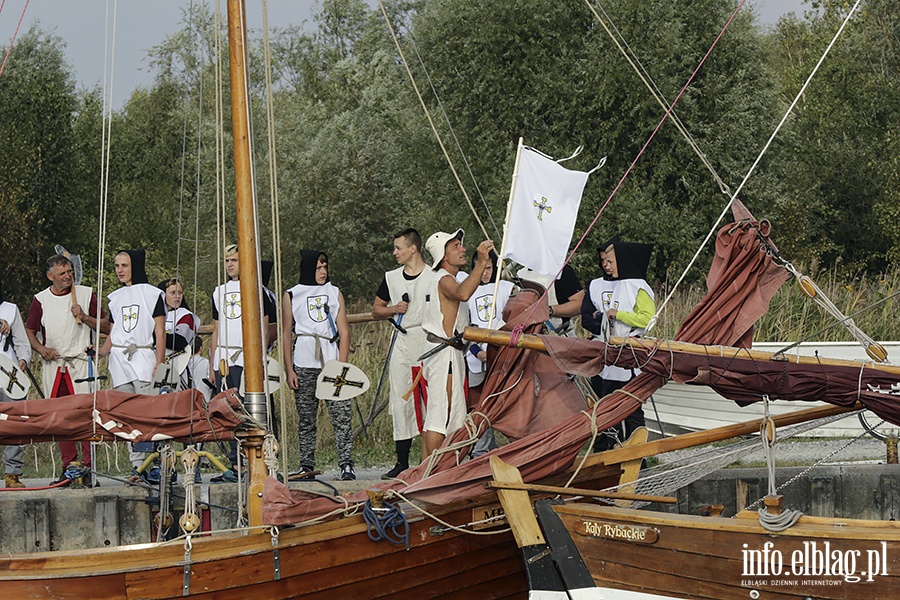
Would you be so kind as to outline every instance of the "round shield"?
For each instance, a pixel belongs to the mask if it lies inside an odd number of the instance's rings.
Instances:
[[[20,400],[26,397],[31,384],[28,378],[19,368],[17,362],[5,355],[0,354],[0,387],[7,397],[13,400]]]
[[[280,388],[283,371],[278,360],[270,356],[266,356],[266,377],[265,388],[267,394],[274,394]],[[245,396],[245,383],[244,374],[242,373],[239,391],[240,396]]]
[[[334,360],[325,364],[317,379],[316,392],[316,397],[320,399],[346,400],[357,396],[368,390],[370,385],[369,379],[360,369],[349,363]]]

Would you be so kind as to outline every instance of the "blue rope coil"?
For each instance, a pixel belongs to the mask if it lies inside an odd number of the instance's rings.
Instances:
[[[396,545],[404,545],[409,551],[409,528],[407,520],[403,512],[394,505],[384,502],[385,508],[379,509],[372,507],[371,502],[366,500],[363,511],[363,517],[367,525],[367,534],[372,541],[378,541],[384,539]]]

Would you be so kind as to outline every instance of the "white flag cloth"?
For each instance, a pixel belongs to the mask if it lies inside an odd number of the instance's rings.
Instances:
[[[520,156],[517,179],[509,210],[509,217],[505,240],[503,257],[513,260],[539,273],[553,277],[562,269],[573,233],[582,195],[589,173],[569,170],[561,166],[552,159],[529,147],[523,147]]]

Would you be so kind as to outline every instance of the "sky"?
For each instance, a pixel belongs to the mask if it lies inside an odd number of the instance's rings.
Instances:
[[[43,29],[50,30],[65,41],[67,61],[75,68],[78,83],[87,88],[103,84],[106,40],[107,4],[111,14],[115,3],[111,0],[4,0],[0,20],[0,39],[4,56],[25,8],[20,33],[26,31],[37,20]],[[152,85],[153,74],[149,69],[146,59],[148,49],[163,42],[165,37],[179,29],[183,11],[193,4],[208,4],[214,11],[216,3],[211,0],[120,0],[117,7],[115,50],[115,68],[112,79],[112,104],[120,108],[134,88]],[[306,24],[312,28],[312,16],[319,8],[318,0],[268,0],[269,27]],[[803,0],[749,0],[749,6],[756,11],[763,23],[774,24],[781,15],[791,12],[802,14],[805,9]],[[248,0],[246,9],[248,26],[258,29],[262,26],[262,0]],[[224,13],[226,1],[221,2]]]

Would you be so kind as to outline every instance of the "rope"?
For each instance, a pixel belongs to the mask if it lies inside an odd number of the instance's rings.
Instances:
[[[446,124],[454,141],[457,150],[460,154],[465,165],[467,171],[491,223],[498,240],[503,237],[493,217],[489,207],[476,180],[466,155],[461,146],[431,78],[419,52],[412,33],[408,28],[406,28],[409,40],[418,60],[420,66],[426,78]]]
[[[498,530],[486,531],[479,531],[468,529],[465,527],[476,525],[480,525],[507,518],[503,515],[500,515],[477,521],[471,522],[462,526],[453,525],[444,521],[404,496],[401,492],[394,490],[388,490],[384,497],[396,497],[408,504],[411,508],[416,510],[423,515],[451,530],[472,535],[485,536],[503,534],[512,530],[509,526]]]
[[[648,334],[657,323],[660,314],[673,296],[678,286],[686,276],[714,234],[733,203],[753,173],[791,113],[815,75],[858,7],[861,0],[857,0],[837,31],[808,77],[756,158],[738,187],[734,192],[721,213],[680,277],[676,282],[672,289],[649,322],[646,330]]]
[[[603,213],[647,149],[664,123],[673,112],[675,107],[719,42],[738,13],[747,0],[741,0],[709,48],[679,92],[622,176],[583,234],[565,260],[563,266],[555,275],[554,280],[559,278],[564,268],[571,260],[594,227]],[[532,307],[529,317],[536,311],[540,301]],[[542,299],[549,294],[549,285],[540,299]],[[649,324],[653,324],[656,314]]]
[[[274,107],[268,15],[268,0],[262,0],[263,16],[263,31],[266,89],[266,105],[268,140],[269,175],[271,184],[270,194],[271,202],[272,236],[274,263],[276,313],[279,326],[284,323],[282,276],[280,217],[276,144],[276,133]],[[288,420],[287,401],[284,386],[279,386],[278,394],[280,417],[280,437],[284,440],[288,439]],[[288,472],[289,460],[287,445],[284,446],[281,458],[283,474]],[[284,364],[283,343],[276,343],[275,355],[280,364]],[[270,421],[268,429],[272,429],[271,416],[275,412],[269,409]]]
[[[400,45],[399,40],[384,7],[383,0],[379,0],[379,6],[384,17],[396,47],[417,97],[425,113],[425,115],[441,149],[451,171],[457,183],[460,188],[473,215],[485,237],[489,239],[490,237],[473,204],[454,166],[441,137],[436,128],[432,118],[416,83],[404,54]]]
[[[669,104],[663,94],[627,42],[598,0],[596,3],[606,20],[599,15],[590,0],[585,0],[586,5],[610,37],[615,45],[619,50],[660,106],[665,109]],[[675,126],[713,176],[721,191],[725,194],[730,194],[730,190],[679,118],[673,111],[671,118]],[[615,32],[611,31],[610,26]]]
[[[2,64],[0,64],[0,76],[4,72],[5,68],[21,26],[30,0],[26,0],[19,20],[13,36],[3,60]],[[0,4],[0,12],[5,4],[5,0],[3,0],[3,4]]]
[[[105,23],[103,97],[103,119],[101,123],[101,166],[99,200],[98,262],[97,268],[98,278],[98,304],[103,300],[103,277],[105,257],[107,216],[108,212],[109,170],[111,143],[112,105],[115,57],[115,47],[117,20],[117,10],[118,0],[113,2],[112,33],[112,44],[110,44],[109,19],[109,1],[107,0]],[[92,410],[97,413],[97,395],[99,391],[99,385],[93,385],[93,391]],[[97,318],[95,322],[95,340],[99,340],[101,319]],[[97,437],[97,421],[92,418],[92,431],[93,437]],[[107,86],[107,75],[110,81]],[[107,67],[107,58],[109,62]]]
[[[385,508],[374,508],[369,500],[366,500],[363,510],[363,518],[366,524],[368,537],[373,541],[379,541],[384,539],[395,545],[405,545],[406,550],[410,550],[409,539],[410,528],[404,513],[395,505],[385,503]]]

